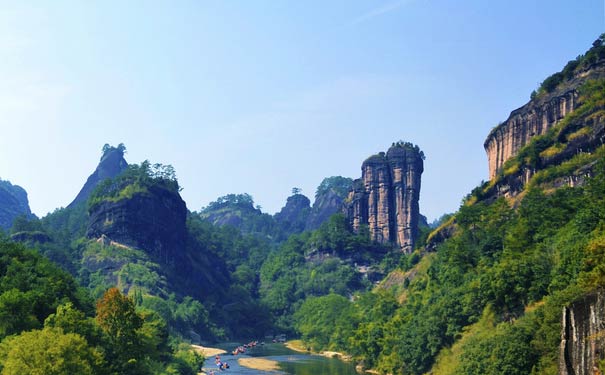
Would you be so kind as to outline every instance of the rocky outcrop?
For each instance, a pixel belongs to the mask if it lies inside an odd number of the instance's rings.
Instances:
[[[112,179],[119,175],[122,171],[128,167],[128,163],[124,160],[124,154],[125,148],[122,144],[117,147],[111,147],[107,145],[104,148],[104,152],[96,169],[88,178],[86,182],[76,197],[68,206],[68,208],[74,206],[87,200],[98,184],[106,179]]]
[[[519,152],[532,138],[544,134],[566,116],[578,107],[579,87],[590,79],[596,79],[605,77],[605,59],[601,59],[585,69],[578,71],[574,77],[550,93],[538,96],[523,106],[511,112],[507,120],[495,127],[489,134],[484,144],[488,159],[489,175],[491,181],[502,169],[504,163]]]
[[[170,191],[158,186],[151,186],[147,192],[134,194],[131,198],[116,200],[105,200],[95,206],[90,215],[87,233],[88,238],[99,238],[104,235],[113,241],[145,250],[152,258],[161,263],[170,264],[179,259],[184,249],[186,238],[186,221],[187,209],[185,203],[178,193]]]
[[[563,309],[559,364],[559,375],[586,375],[601,374],[599,367],[599,362],[605,360],[605,291],[601,290],[587,296]]]
[[[349,195],[345,209],[346,215],[352,228],[357,232],[362,225],[367,225],[372,240],[381,243],[392,243],[398,245],[404,252],[412,252],[418,232],[419,208],[419,198],[424,155],[417,147],[409,143],[400,142],[395,144],[386,153],[381,153],[368,158],[362,165],[362,176],[360,180],[355,180],[353,190]]]
[[[339,176],[333,176],[324,179],[318,188],[315,196],[315,200],[308,216],[305,227],[306,231],[316,230],[334,214],[342,212],[345,200],[352,189],[353,183],[352,179]]]
[[[342,209],[345,198],[336,193],[334,190],[330,190],[321,196],[317,197],[311,209],[305,225],[305,230],[309,231],[318,229],[321,225],[323,223],[329,219],[332,215],[342,211]]]
[[[33,217],[29,205],[26,191],[21,186],[13,185],[8,181],[0,180],[0,229],[6,230],[10,229],[15,218],[21,215],[25,215],[28,219]]]
[[[279,212],[274,215],[275,220],[282,229],[284,231],[289,234],[298,233],[304,231],[307,219],[310,209],[310,200],[305,195],[299,194],[295,194],[287,198],[286,206],[284,206]]]

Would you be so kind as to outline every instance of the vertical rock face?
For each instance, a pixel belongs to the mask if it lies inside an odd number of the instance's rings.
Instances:
[[[605,58],[590,66],[586,71],[579,72],[572,80],[567,82],[560,88],[539,98],[533,99],[523,106],[511,112],[508,119],[493,129],[488,136],[484,144],[488,159],[490,181],[500,172],[505,161],[517,154],[521,148],[527,144],[533,137],[544,134],[568,114],[575,110],[579,104],[577,100],[579,95],[578,88],[589,79],[596,79],[605,77]]]
[[[151,187],[147,193],[141,194],[135,194],[132,198],[115,201],[105,201],[98,205],[90,213],[87,235],[90,238],[99,238],[104,236],[123,244],[140,248],[144,250],[156,260],[167,265],[178,261],[183,252],[186,236],[186,221],[187,209],[185,203],[178,194],[158,187]]]
[[[605,359],[605,291],[602,290],[589,295],[567,307],[563,308],[559,366],[559,375],[589,375],[602,373],[598,370],[599,362]]]
[[[33,216],[30,209],[26,191],[18,185],[13,185],[8,181],[0,180],[0,228],[7,230],[10,229],[15,218],[20,215],[25,215],[29,218]]]
[[[301,233],[305,228],[306,221],[310,211],[310,200],[304,195],[296,193],[288,198],[285,206],[273,216],[282,229],[289,233]]]
[[[392,243],[398,245],[404,252],[412,252],[417,234],[419,215],[419,204],[418,204],[423,166],[423,154],[417,147],[407,143],[399,142],[391,147],[386,154],[382,153],[368,158],[362,165],[362,178],[354,182],[353,190],[349,195],[345,210],[350,224],[356,232],[363,225],[368,225],[370,234],[372,240],[381,243]]]
[[[87,200],[94,189],[99,183],[109,178],[114,178],[119,175],[122,171],[128,167],[128,163],[124,160],[124,149],[123,145],[116,147],[107,147],[104,152],[96,169],[88,178],[86,182],[76,197],[67,207],[71,207]]]

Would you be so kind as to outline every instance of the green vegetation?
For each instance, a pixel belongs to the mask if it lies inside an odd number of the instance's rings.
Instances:
[[[129,199],[138,194],[147,194],[150,188],[159,189],[164,189],[173,192],[178,192],[180,189],[174,168],[170,165],[152,164],[148,161],[144,161],[139,165],[129,165],[126,170],[113,180],[107,179],[97,186],[91,195],[88,201],[88,211],[91,212],[98,205],[105,201],[116,202],[125,199]]]
[[[340,176],[333,176],[324,179],[318,187],[315,194],[315,199],[326,194],[331,190],[335,192],[339,197],[345,198],[349,192],[352,188],[353,181],[351,178],[347,178]]]
[[[601,34],[601,36],[594,42],[592,47],[583,55],[578,56],[577,58],[568,62],[561,72],[555,73],[545,79],[540,86],[537,91],[532,92],[531,99],[542,96],[547,93],[551,93],[558,87],[565,82],[573,78],[578,72],[587,68],[599,60],[605,59],[605,34]]]
[[[581,169],[603,158],[605,149],[601,142],[595,141],[592,145],[587,141],[598,132],[598,126],[593,126],[597,123],[605,121],[605,79],[589,81],[579,88],[581,105],[573,112],[568,115],[559,123],[543,135],[534,137],[518,154],[504,163],[502,170],[493,180],[481,187],[474,190],[471,194],[478,200],[489,194],[495,186],[499,183],[517,175],[528,169],[536,172],[528,184],[533,187],[548,182],[553,182],[557,178],[585,174]]]
[[[191,350],[171,343],[167,326],[158,314],[142,308],[137,308],[133,299],[125,296],[116,289],[109,289],[97,303],[96,315],[86,291],[78,287],[73,278],[53,265],[39,254],[19,244],[0,242],[0,340],[0,368],[3,374],[27,374],[31,373],[58,374],[156,374],[164,373],[183,374],[196,374],[202,363],[202,358]]]
[[[516,209],[511,208],[503,198],[491,203],[482,202],[462,206],[455,216],[457,230],[454,236],[440,245],[436,254],[422,267],[414,266],[415,274],[403,292],[400,305],[391,292],[362,294],[352,302],[332,296],[306,299],[294,316],[294,325],[308,344],[316,349],[332,349],[350,353],[367,367],[374,368],[382,373],[405,374],[421,374],[430,370],[439,354],[440,362],[447,361],[456,366],[452,374],[507,374],[550,373],[557,363],[560,334],[560,309],[587,291],[592,290],[605,281],[602,261],[597,258],[605,252],[605,167],[602,161],[594,170],[601,171],[583,187],[560,189],[548,194],[536,188],[529,190]],[[455,349],[458,358],[454,361],[446,353]],[[487,318],[491,324],[473,325]],[[452,348],[462,336],[466,339]],[[372,304],[365,305],[366,299],[372,299]]]

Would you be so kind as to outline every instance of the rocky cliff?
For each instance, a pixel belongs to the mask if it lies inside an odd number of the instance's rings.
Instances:
[[[14,219],[20,215],[26,215],[28,218],[33,217],[29,205],[26,191],[21,186],[13,185],[8,181],[0,180],[0,229],[4,229],[7,230],[11,228]]]
[[[116,200],[107,199],[98,204],[91,210],[87,232],[87,238],[98,238],[105,236],[112,240],[125,245],[132,246],[145,250],[154,260],[166,264],[172,263],[179,258],[183,251],[186,239],[186,221],[187,209],[185,203],[177,192],[171,191],[158,186],[150,186],[146,192],[135,193],[132,197]]]
[[[417,237],[419,214],[419,198],[424,155],[417,147],[409,143],[399,142],[391,146],[387,153],[381,153],[368,158],[362,165],[362,178],[354,181],[353,191],[348,196],[345,209],[346,215],[352,228],[356,231],[363,225],[368,226],[372,240],[381,243],[394,243],[407,253],[412,251]]]
[[[121,143],[118,147],[112,147],[106,144],[103,148],[103,154],[98,165],[93,173],[88,178],[86,182],[76,197],[67,207],[72,207],[87,200],[97,185],[106,179],[111,179],[117,176],[127,168],[128,164],[124,158],[125,147]]]
[[[599,362],[605,360],[605,291],[601,290],[586,296],[568,307],[563,307],[559,367],[559,375],[584,375],[601,374],[599,367]]]
[[[567,69],[572,63],[573,69],[569,69],[557,74],[568,76],[568,78],[548,91],[544,90],[523,106],[511,112],[508,119],[493,129],[489,134],[484,144],[488,159],[489,175],[490,180],[502,171],[504,163],[516,154],[536,136],[543,135],[570,113],[577,109],[580,104],[578,100],[580,87],[589,80],[605,77],[605,59],[602,45],[600,44],[589,51],[587,57],[592,50],[594,56],[590,62],[582,59],[568,63]]]
[[[296,193],[287,198],[286,204],[279,212],[274,215],[275,220],[283,231],[289,234],[304,232],[306,222],[311,208],[309,199],[304,194]]]
[[[352,179],[339,176],[333,176],[324,179],[318,188],[315,196],[315,200],[307,218],[305,226],[305,230],[309,231],[317,229],[333,215],[342,211],[345,200],[352,189],[353,183]]]

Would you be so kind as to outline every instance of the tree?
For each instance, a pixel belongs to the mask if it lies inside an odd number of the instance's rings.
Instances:
[[[89,346],[84,338],[77,334],[70,333],[66,334],[60,329],[54,328],[47,328],[43,329],[25,332],[18,336],[12,337],[4,341],[0,347],[0,359],[3,365],[2,374],[11,375],[41,374],[50,375],[65,375],[74,374],[87,375],[98,374],[102,368],[103,360],[102,354]]]
[[[143,358],[141,351],[140,339],[136,332],[143,326],[143,320],[136,312],[134,302],[128,297],[124,295],[116,288],[109,288],[97,303],[97,310],[96,321],[109,338],[111,352],[108,359],[109,359],[113,369],[122,374],[136,374],[141,373],[140,369],[141,363],[137,361]]]
[[[293,195],[297,195],[301,193],[302,191],[302,189],[297,187],[293,187],[292,189],[292,193]]]

